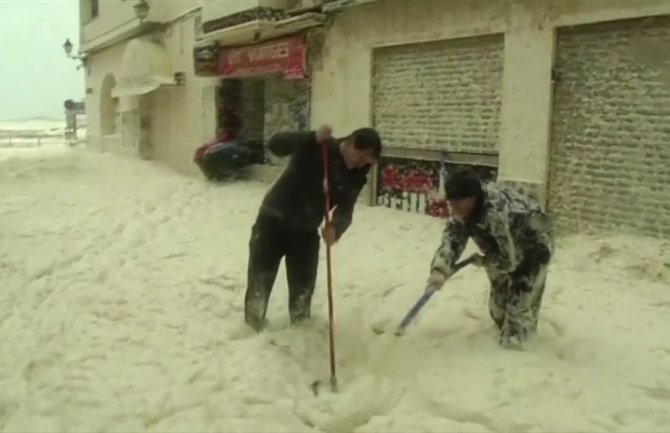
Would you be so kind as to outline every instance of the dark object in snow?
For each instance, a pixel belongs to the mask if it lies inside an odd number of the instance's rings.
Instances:
[[[194,157],[194,161],[199,167],[207,179],[211,181],[220,181],[240,179],[246,177],[246,168],[253,164],[262,164],[264,160],[263,142],[259,141],[249,141],[241,142],[237,140],[227,139],[229,137],[221,137],[224,139],[213,142],[206,143],[197,149]]]

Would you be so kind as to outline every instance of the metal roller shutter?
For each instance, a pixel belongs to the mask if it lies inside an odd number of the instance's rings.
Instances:
[[[495,153],[498,139],[503,63],[503,35],[491,35],[381,48],[374,50],[373,99],[374,123],[383,135],[386,146],[410,149],[458,151],[480,153]]]
[[[557,33],[556,67],[558,74],[554,98],[548,208],[556,215],[559,227],[569,231],[599,231],[618,230],[628,233],[670,237],[670,83],[667,79],[670,70],[670,16],[643,20],[631,20],[561,29]]]

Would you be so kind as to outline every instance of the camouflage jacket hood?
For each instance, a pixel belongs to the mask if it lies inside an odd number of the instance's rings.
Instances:
[[[484,265],[490,270],[499,273],[510,273],[517,269],[524,260],[539,260],[548,261],[548,257],[536,257],[539,250],[545,250],[550,254],[553,249],[552,225],[549,217],[537,202],[506,187],[493,183],[484,183],[482,198],[472,217],[463,219],[453,215],[447,220],[441,243],[431,263],[431,270],[438,271],[449,277],[453,272],[453,267],[465,248],[470,237],[486,257]]]

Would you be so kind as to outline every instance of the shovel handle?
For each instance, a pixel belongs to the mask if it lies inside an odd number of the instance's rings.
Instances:
[[[404,318],[395,333],[397,335],[402,335],[405,329],[411,322],[422,308],[438,289],[432,285],[427,287],[424,293],[410,310]],[[454,269],[452,275],[464,267],[473,263],[477,260],[477,254],[474,254],[466,259],[459,262],[454,265]]]

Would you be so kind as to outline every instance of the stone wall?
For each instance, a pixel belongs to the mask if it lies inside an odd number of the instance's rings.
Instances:
[[[266,142],[277,132],[288,130],[309,130],[309,103],[310,95],[309,80],[287,80],[280,76],[272,76],[265,81],[265,99],[264,138]],[[278,158],[268,152],[268,158],[272,164],[285,164],[286,158]]]
[[[136,150],[138,146],[140,129],[138,109],[136,108],[131,110],[123,111],[119,115],[121,124],[120,128],[121,144],[125,151],[129,149]]]

